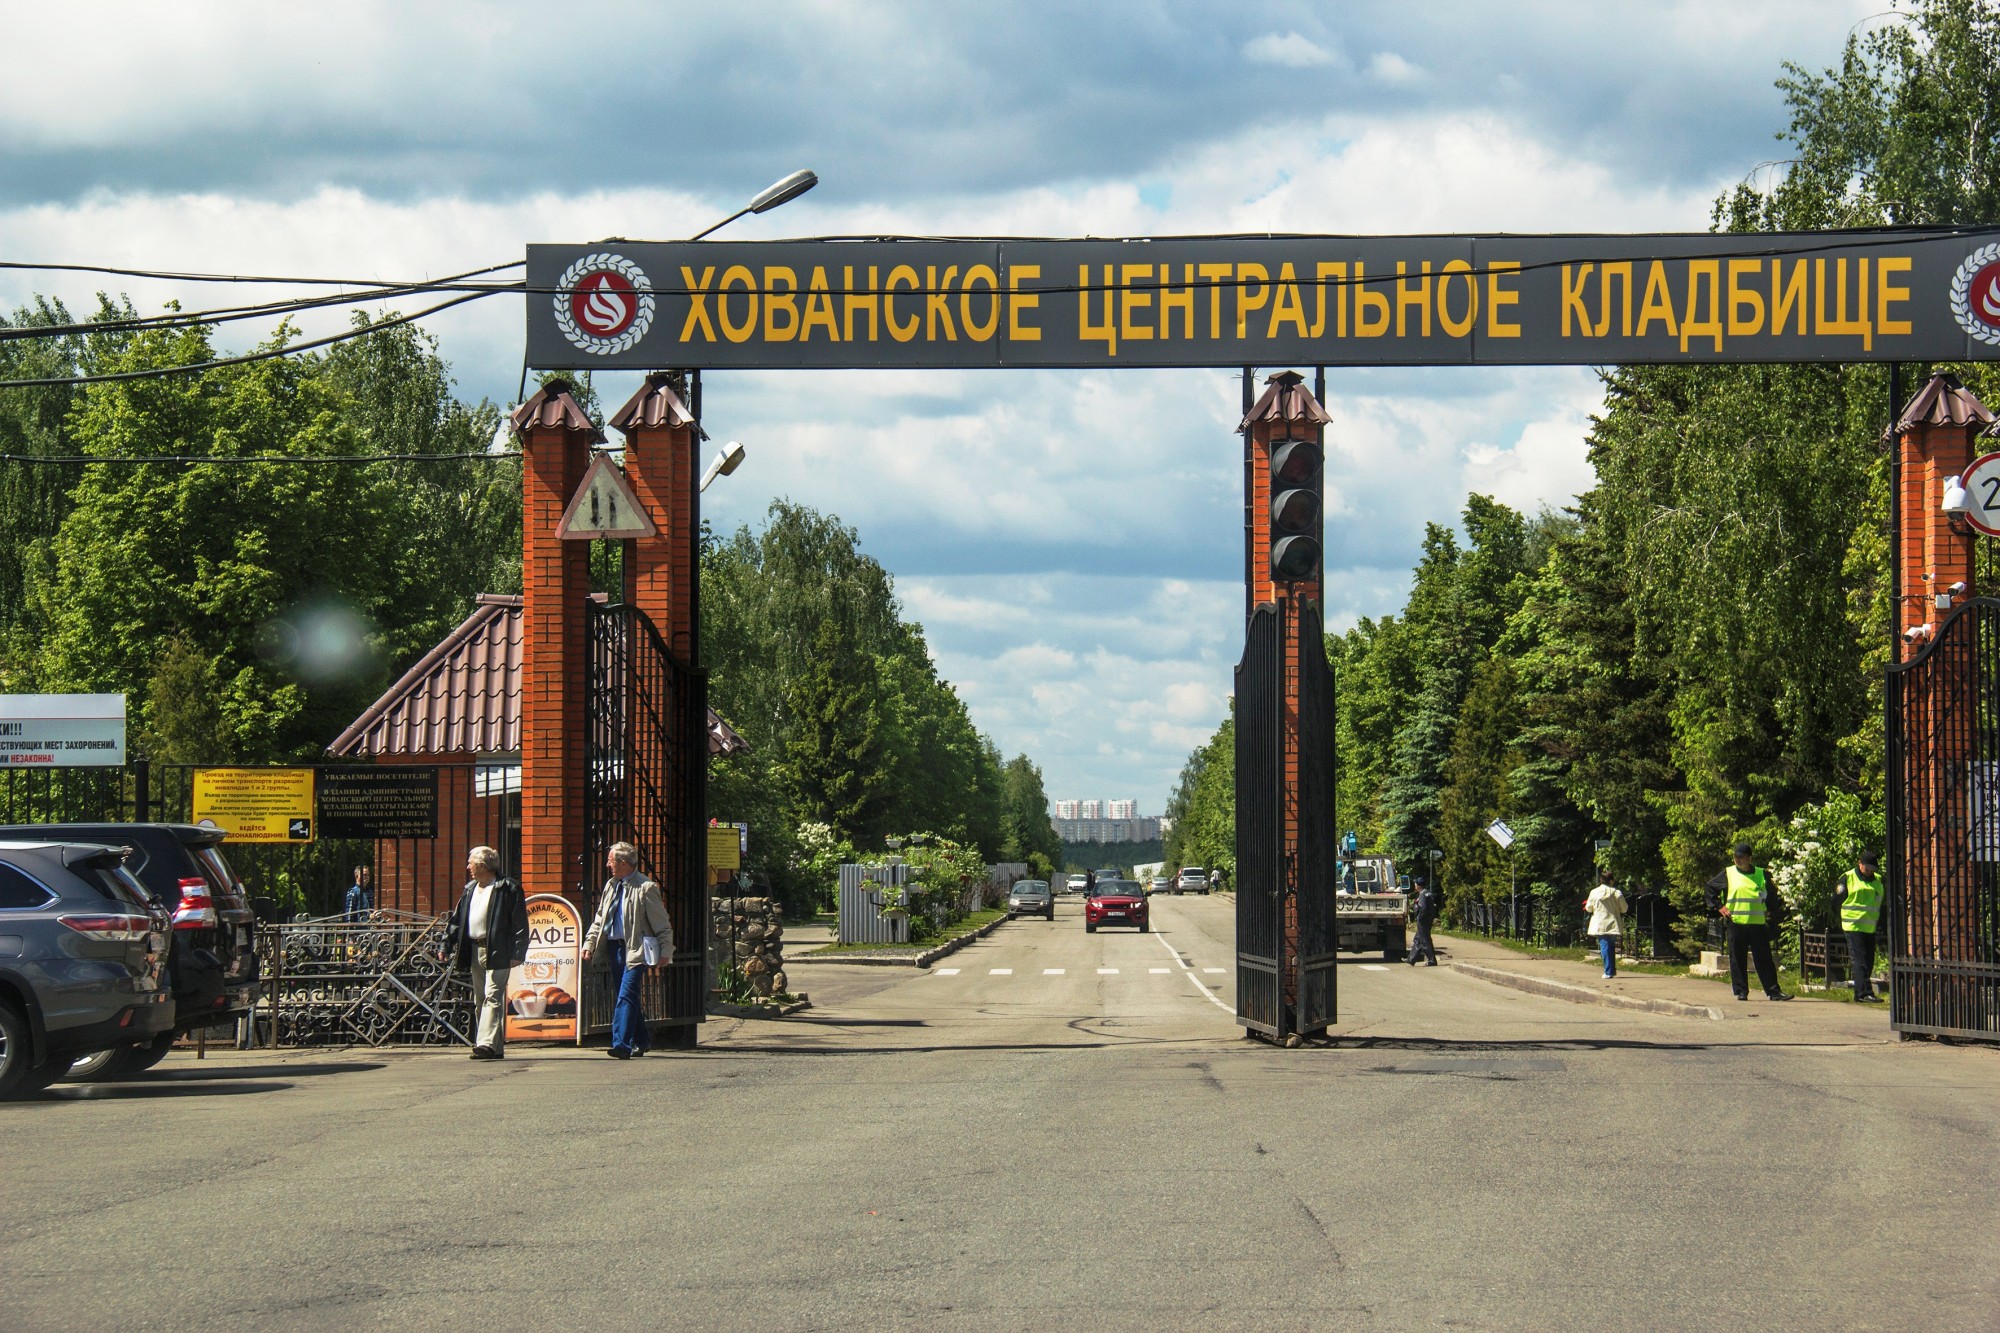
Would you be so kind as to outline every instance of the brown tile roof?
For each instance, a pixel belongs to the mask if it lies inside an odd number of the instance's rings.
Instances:
[[[552,378],[513,412],[510,419],[514,432],[518,434],[533,428],[557,428],[586,434],[593,442],[603,442],[605,437],[572,396],[569,383],[561,378]]]
[[[648,375],[640,389],[610,418],[609,425],[627,435],[636,430],[693,425],[694,419],[683,401],[670,385],[666,373],[655,372]]]
[[[1984,427],[1993,425],[1996,417],[1979,398],[1949,374],[1932,375],[1911,399],[1895,425],[1898,435],[1923,426],[1963,426]]]
[[[1302,376],[1296,372],[1287,371],[1274,374],[1265,381],[1268,387],[1239,425],[1239,431],[1248,429],[1257,421],[1303,422],[1314,425],[1329,424],[1332,419],[1304,385]]]
[[[412,667],[328,746],[330,754],[349,756],[395,756],[468,753],[518,753],[521,743],[522,598],[517,595],[481,594],[471,615]],[[728,756],[748,751],[749,745],[710,708],[707,717],[710,755]]]

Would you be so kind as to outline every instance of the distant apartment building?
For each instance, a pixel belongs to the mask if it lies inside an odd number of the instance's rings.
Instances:
[[[1076,820],[1079,816],[1079,801],[1074,799],[1058,800],[1053,803],[1054,811],[1053,817],[1058,820]]]
[[[1078,818],[1086,820],[1097,820],[1103,818],[1102,802],[1098,800],[1085,800],[1080,803]]]
[[[1110,800],[1105,803],[1104,818],[1111,820],[1128,820],[1136,817],[1136,800]]]

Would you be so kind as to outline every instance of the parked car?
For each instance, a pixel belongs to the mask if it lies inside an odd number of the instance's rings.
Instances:
[[[0,837],[88,842],[132,849],[123,867],[171,917],[171,942],[165,965],[174,1009],[171,1029],[94,1054],[68,1073],[78,1079],[109,1079],[148,1069],[166,1056],[179,1034],[241,1018],[249,1014],[258,970],[253,937],[255,919],[245,888],[222,854],[223,830],[204,825],[99,823],[0,827]]]
[[[164,977],[171,936],[169,916],[122,866],[123,849],[63,840],[0,840],[0,933],[7,945],[0,953],[0,1098],[38,1090],[66,1074],[78,1055],[152,1041],[171,1027],[175,1009]]]
[[[1175,886],[1176,882],[1163,875],[1152,877],[1148,889],[1148,894],[1173,892],[1177,894],[1181,891]]]
[[[1135,880],[1115,879],[1099,879],[1085,903],[1085,926],[1087,933],[1093,933],[1102,925],[1132,925],[1142,932],[1149,931],[1148,906],[1142,888]]]
[[[1178,875],[1176,892],[1190,892],[1205,894],[1209,892],[1209,882],[1206,870],[1199,866],[1186,866],[1181,868]]]
[[[1048,882],[1037,880],[1021,880],[1015,882],[1009,891],[1009,910],[1018,913],[1031,913],[1043,915],[1052,922],[1055,917],[1054,895]]]

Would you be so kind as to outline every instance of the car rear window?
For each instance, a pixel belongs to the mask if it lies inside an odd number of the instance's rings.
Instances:
[[[231,894],[241,893],[241,882],[223,857],[219,845],[193,849],[197,860],[201,862],[216,886]]]
[[[0,863],[0,910],[29,910],[44,906],[55,896],[29,875],[11,864]]]
[[[99,866],[86,872],[86,878],[103,888],[107,895],[132,905],[144,908],[150,906],[152,900],[143,886],[126,868],[118,866]]]

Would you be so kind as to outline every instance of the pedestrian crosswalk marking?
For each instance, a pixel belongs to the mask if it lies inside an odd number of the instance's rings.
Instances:
[[[989,970],[989,975],[998,976],[1011,976],[1014,971],[1010,968],[995,968]]]
[[[1388,966],[1381,964],[1360,964],[1361,970],[1378,971],[1385,971],[1389,970]]]
[[[1099,967],[1097,970],[1098,975],[1119,975],[1119,969],[1115,968]]]
[[[1167,975],[1171,974],[1172,969],[1164,967],[1154,967],[1148,969],[1149,973],[1155,975]]]
[[[1217,967],[1205,967],[1201,970],[1206,974],[1217,975],[1226,973],[1226,969]]]
[[[1061,968],[1049,968],[1043,970],[1043,976],[1058,976],[1065,975],[1065,969]]]
[[[960,973],[960,969],[956,968],[942,968],[936,970],[936,975],[943,976],[955,976]]]

